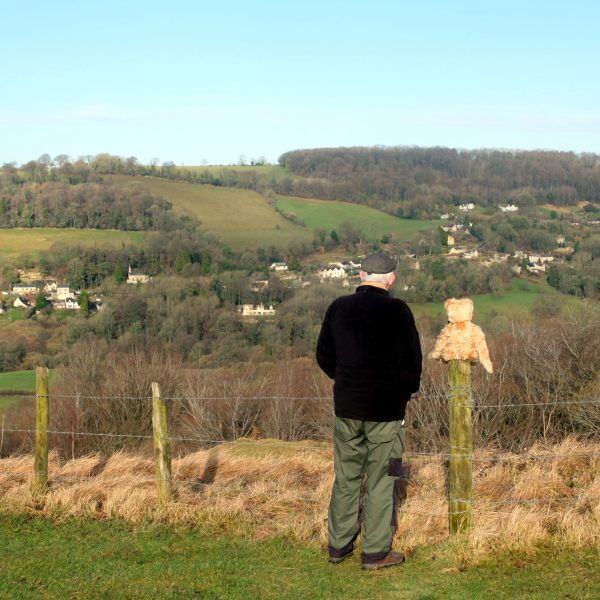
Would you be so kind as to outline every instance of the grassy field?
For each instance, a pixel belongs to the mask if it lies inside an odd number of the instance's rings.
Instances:
[[[4,390],[35,391],[35,382],[36,376],[34,370],[27,370],[25,371],[21,371],[0,373],[0,392]]]
[[[321,228],[329,231],[337,228],[345,221],[350,222],[361,230],[371,239],[378,240],[385,234],[390,234],[398,241],[410,240],[416,232],[433,228],[440,224],[436,221],[400,219],[378,210],[362,205],[336,201],[329,201],[280,196],[276,196],[276,201],[279,208],[289,213],[293,213],[309,227],[314,229]]]
[[[22,402],[25,403],[33,401],[29,396],[17,395],[2,395],[3,393],[17,392],[22,393],[35,394],[36,378],[34,369],[26,371],[18,371],[14,372],[0,373],[0,416],[4,414],[6,410],[13,406]]]
[[[135,182],[143,185],[153,193],[161,196],[170,201],[177,212],[191,215],[201,221],[204,228],[218,234],[222,240],[236,249],[253,248],[272,245],[285,247],[295,241],[312,241],[313,234],[311,230],[293,224],[276,213],[260,194],[247,190],[186,183],[148,177],[113,176],[113,182],[125,184]]]
[[[597,551],[567,551],[549,548],[531,557],[507,553],[473,567],[466,567],[439,549],[425,549],[414,555],[402,566],[370,573],[361,572],[356,556],[339,565],[328,565],[324,552],[287,539],[257,541],[228,536],[206,529],[149,526],[136,528],[119,521],[68,520],[56,523],[33,516],[0,514],[0,597],[15,599],[36,597],[53,598],[79,597],[110,598],[148,598],[273,599],[321,599],[354,598],[434,600],[515,599],[537,600],[563,598],[598,599],[600,559]]]
[[[535,302],[539,300],[542,293],[550,296],[560,298],[565,307],[577,306],[580,302],[578,298],[560,293],[548,285],[514,279],[512,289],[496,294],[482,294],[470,296],[473,300],[475,308],[474,317],[475,323],[478,319],[491,317],[498,313],[510,317],[523,317],[529,314]],[[416,318],[422,316],[445,320],[445,311],[442,302],[431,302],[427,303],[410,303]]]
[[[0,259],[7,259],[25,255],[35,258],[47,251],[55,244],[79,244],[87,246],[109,246],[116,247],[122,244],[142,244],[144,239],[144,232],[132,231],[85,229],[24,228],[16,228],[14,229],[0,229]]]

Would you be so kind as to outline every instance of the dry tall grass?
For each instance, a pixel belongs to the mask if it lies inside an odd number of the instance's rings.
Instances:
[[[142,455],[120,452],[108,456],[92,455],[63,462],[55,452],[50,458],[51,489],[43,502],[32,499],[29,490],[32,468],[32,456],[24,455],[0,459],[0,505],[3,510],[35,512],[56,519],[72,516],[99,518],[121,517],[136,522],[154,521],[216,527],[226,533],[260,537],[284,535],[322,546],[326,543],[326,514],[332,479],[332,453],[330,448],[306,443],[241,440],[186,455],[173,461],[175,500],[162,510],[157,508],[151,450]],[[478,451],[474,456],[475,526],[460,548],[465,556],[481,556],[492,550],[511,547],[526,551],[545,541],[552,540],[571,546],[600,545],[600,445],[568,439],[555,446],[535,446],[522,455]],[[424,457],[409,460],[410,468],[406,499],[399,513],[397,546],[409,551],[417,547],[439,542],[447,538],[446,468],[442,459]]]

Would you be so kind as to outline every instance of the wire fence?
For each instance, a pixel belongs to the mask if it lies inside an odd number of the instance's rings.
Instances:
[[[333,454],[332,444],[324,443],[288,442],[281,440],[252,440],[244,437],[232,439],[220,439],[212,437],[158,434],[155,428],[154,435],[105,431],[86,431],[58,429],[50,429],[47,424],[42,428],[44,436],[61,436],[71,438],[103,438],[121,440],[153,441],[154,445],[175,442],[199,445],[206,448],[228,445],[252,446],[263,449],[285,448],[294,452],[319,452],[330,458]],[[457,447],[450,445],[450,452],[404,452],[402,457],[416,461],[436,461],[445,465],[453,458],[458,456],[473,465],[485,465],[523,461],[542,461],[568,459],[600,459],[600,450],[580,451],[563,453],[544,449],[539,451],[514,453],[484,450],[473,454],[470,447]],[[483,498],[453,498],[455,502],[482,509],[504,512],[517,506],[530,507],[587,507],[600,502],[600,496],[581,494],[566,495],[539,498],[534,496],[491,500]],[[170,453],[169,448],[160,459],[166,462],[168,454],[168,477],[154,476],[134,476],[127,474],[120,477],[110,477],[94,475],[71,476],[58,473],[48,479],[52,486],[98,481],[103,484],[125,482],[142,485],[155,484],[159,487],[167,482],[169,486],[200,486],[209,485],[200,478],[183,478],[176,475],[171,476]],[[226,396],[208,395],[204,396],[184,395],[167,396],[157,398],[162,406],[175,402],[199,403],[206,402],[321,402],[331,404],[331,396],[315,395],[240,395]],[[459,408],[469,408],[475,412],[480,411],[522,407],[536,407],[551,409],[559,406],[600,405],[600,399],[594,398],[551,400],[544,402],[506,402],[494,404],[479,403],[473,399],[470,388],[462,388],[455,386],[453,392],[463,394],[463,403],[455,404]],[[38,390],[37,394],[19,395],[22,399],[31,398],[48,402],[49,396],[53,399],[81,401],[106,401],[156,403],[157,395],[113,395],[51,394],[46,390]],[[446,519],[450,516],[465,513],[468,509],[446,509],[438,511],[425,511],[411,506],[409,501],[403,511],[409,514]],[[5,434],[26,434],[36,438],[36,454],[40,428],[6,426],[3,420],[0,437],[0,451]],[[312,505],[323,506],[323,498],[312,496],[296,496],[295,500]],[[419,394],[419,400],[447,400],[448,393]],[[11,479],[11,473],[5,473],[0,476],[1,480]],[[48,482],[47,465],[48,448],[46,444],[46,483]]]

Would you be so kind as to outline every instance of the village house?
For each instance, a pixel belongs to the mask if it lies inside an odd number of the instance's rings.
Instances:
[[[477,249],[475,249],[468,251],[464,252],[463,257],[468,260],[470,260],[478,257],[479,253]]]
[[[74,292],[71,291],[69,285],[67,284],[56,285],[56,298],[59,300],[65,300],[73,295]]]
[[[148,282],[152,278],[148,274],[141,271],[137,269],[132,269],[131,265],[129,265],[128,271],[127,284],[143,284]]]
[[[542,264],[546,263],[550,263],[555,261],[555,257],[553,256],[552,256],[531,255],[531,253],[528,257],[529,262],[534,263]]]
[[[458,207],[461,211],[465,212],[473,210],[475,208],[475,204],[473,203],[465,203],[467,204],[462,204]]]
[[[270,265],[269,269],[272,271],[277,271],[275,272],[284,271],[288,271],[288,265],[284,262],[275,262]]]
[[[17,283],[12,285],[12,292],[17,295],[26,294],[37,294],[40,288],[39,284],[35,283]]]
[[[260,317],[267,316],[271,316],[275,315],[275,310],[271,304],[267,309],[262,303],[257,305],[251,304],[244,304],[238,309],[242,316],[243,317],[252,317],[256,316]]]
[[[558,235],[555,240],[557,244],[557,245],[562,246],[564,245],[566,240],[564,235]]]
[[[343,268],[339,267],[335,267],[333,268],[329,268],[323,269],[318,273],[322,282],[325,279],[344,279],[348,277],[347,272]]]
[[[450,246],[454,246],[455,242],[455,240],[454,236],[450,235],[448,235],[447,238],[447,245]]]
[[[516,212],[519,210],[518,206],[510,204],[505,206],[499,205],[500,210],[503,212]]]
[[[527,270],[531,273],[536,275],[540,275],[541,273],[545,273],[546,269],[546,268],[544,264],[531,264],[527,266]]]
[[[29,308],[31,305],[29,301],[26,297],[18,296],[17,297],[13,303],[13,307],[18,308]]]

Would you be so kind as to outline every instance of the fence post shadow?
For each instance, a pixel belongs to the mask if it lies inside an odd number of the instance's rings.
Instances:
[[[191,489],[195,492],[201,492],[205,486],[212,484],[214,482],[219,466],[220,447],[217,446],[209,449],[202,473],[196,482],[192,484]]]

